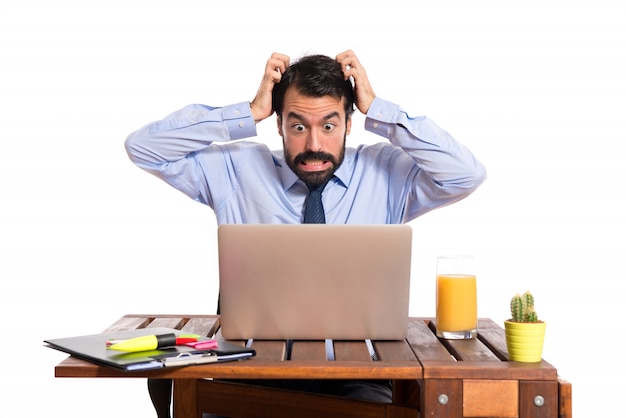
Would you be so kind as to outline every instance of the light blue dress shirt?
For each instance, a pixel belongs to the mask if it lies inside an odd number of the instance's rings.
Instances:
[[[242,140],[256,136],[256,127],[247,102],[221,107],[211,107],[203,105],[189,105],[162,120],[147,125],[130,135],[124,143],[130,159],[139,167],[155,175],[197,201],[210,206],[215,212],[218,223],[301,223],[307,188],[285,163],[283,150],[270,150],[264,143]],[[348,224],[394,224],[407,222],[433,209],[458,201],[473,192],[486,178],[485,168],[468,149],[425,116],[411,117],[395,104],[376,97],[366,116],[365,129],[389,140],[376,144],[346,149],[345,159],[322,194],[327,223]]]

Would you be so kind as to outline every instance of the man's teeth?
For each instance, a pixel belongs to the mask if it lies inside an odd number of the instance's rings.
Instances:
[[[325,162],[321,160],[310,160],[303,162],[307,165],[321,165]]]

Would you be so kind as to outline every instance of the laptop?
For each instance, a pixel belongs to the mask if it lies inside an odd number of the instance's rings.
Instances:
[[[319,340],[324,339],[347,340],[400,340],[407,336],[411,261],[412,229],[407,225],[266,224],[226,224],[218,227],[221,332],[226,339],[297,340]]]

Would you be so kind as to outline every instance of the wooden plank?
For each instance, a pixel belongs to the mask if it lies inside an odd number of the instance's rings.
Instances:
[[[86,377],[163,378],[185,379],[190,378],[200,379],[205,378],[234,379],[371,379],[418,379],[422,377],[422,369],[415,366],[415,362],[396,362],[392,364],[373,361],[362,362],[348,361],[323,362],[309,361],[264,361],[254,358],[237,362],[228,362],[177,368],[165,368],[133,372],[127,372],[109,367],[100,366],[70,357],[57,365],[55,369],[55,377]]]
[[[317,361],[322,362],[326,361],[326,354],[325,345],[324,341],[294,341],[292,346],[291,361]]]
[[[189,318],[185,325],[181,329],[183,332],[195,334],[208,337],[213,337],[215,334],[218,326],[218,322],[217,318],[199,318]]]
[[[444,346],[440,342],[433,332],[428,326],[429,321],[419,318],[410,318],[407,340],[411,348],[419,360],[437,360],[454,362],[455,360]]]
[[[415,418],[419,417],[419,408],[414,408],[403,405],[385,404],[385,413],[384,418]]]
[[[71,356],[58,363],[54,370],[55,377],[98,377],[96,370],[100,367],[93,364]]]
[[[418,364],[417,359],[406,340],[400,341],[372,341],[373,345],[380,361],[392,362],[395,361],[415,361],[417,366]]]
[[[527,381],[519,382],[520,400],[520,418],[550,418],[557,417],[559,407],[558,392],[558,383],[555,379],[554,381]]]
[[[493,354],[491,350],[486,346],[477,338],[462,340],[441,340],[442,344],[447,347],[448,350],[457,361],[481,361],[485,362],[490,361],[499,362],[500,360],[497,356]]]
[[[334,341],[335,361],[372,361],[370,354],[364,341]]]
[[[394,403],[408,406],[419,409],[421,392],[419,381],[415,379],[413,380],[393,380],[392,387],[392,395]]]
[[[173,379],[173,402],[172,406],[173,418],[202,418],[201,412],[198,412],[197,402],[198,398],[197,387],[197,381],[193,379]]]
[[[463,381],[463,417],[487,417],[514,418],[518,417],[519,407],[519,389],[517,380],[472,380],[468,379]]]
[[[361,362],[351,361],[318,362],[306,361],[286,361],[278,365],[274,362],[261,362],[251,359],[237,364],[229,365],[225,363],[219,365],[219,369],[213,368],[216,377],[225,378],[247,378],[316,379],[417,379],[421,377],[421,368],[415,366],[415,362],[396,362],[391,364],[374,361]],[[198,368],[206,366],[193,366]]]
[[[456,361],[465,361],[469,360],[476,361],[498,361],[502,359],[492,351],[490,346],[484,343],[480,337],[480,333],[484,331],[489,334],[495,325],[492,321],[488,320],[479,319],[478,326],[479,337],[477,338],[463,340],[445,339],[438,339],[438,341]],[[434,333],[435,331],[434,324],[430,321],[427,327]]]
[[[427,379],[422,382],[422,400],[421,417],[454,418],[458,418],[463,416],[463,392],[462,381],[457,379]]]
[[[559,396],[559,418],[572,418],[572,385],[567,381],[559,377],[558,379],[559,389],[558,388]]]
[[[451,363],[446,361],[422,361],[424,372],[424,378],[461,379],[504,379],[527,380],[547,380],[556,381],[557,375],[557,370],[547,363],[488,362],[472,361],[463,361]]]
[[[253,340],[251,347],[256,350],[256,356],[249,361],[264,361],[283,362],[286,357],[286,348],[285,341],[273,341]]]
[[[506,344],[504,329],[500,326],[490,319],[480,318],[478,322],[478,330],[479,332],[478,337],[496,356],[502,360],[509,360]]]
[[[182,328],[185,324],[185,318],[178,316],[180,317],[158,317],[153,319],[150,323],[146,325],[146,328],[164,327],[178,329]]]
[[[139,314],[128,314],[124,315],[125,317],[148,318],[178,318],[182,317],[187,318],[219,318],[219,315],[195,314],[183,314],[185,315],[177,314],[149,314],[141,313]]]
[[[204,336],[213,336],[218,326],[218,319],[214,316],[208,316],[202,317],[198,316],[187,318],[184,316],[151,317],[145,316],[133,316],[125,315],[102,332],[107,333],[135,329],[159,327],[165,327],[177,329],[186,332],[198,334]]]
[[[204,412],[235,417],[278,418],[316,418],[322,416],[331,416],[341,418],[381,418],[385,416],[385,404],[365,402],[338,397],[322,395],[250,385],[245,385],[233,382],[213,381],[203,381],[198,383],[199,406]],[[246,402],[240,401],[245,397]]]
[[[102,333],[109,333],[134,329],[144,328],[151,322],[152,318],[144,318],[132,317],[124,316],[105,329]]]

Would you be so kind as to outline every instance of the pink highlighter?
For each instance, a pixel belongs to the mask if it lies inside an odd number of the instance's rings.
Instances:
[[[188,342],[184,344],[199,350],[210,349],[217,348],[218,344],[217,340],[212,339],[212,340],[202,341],[198,341]]]

